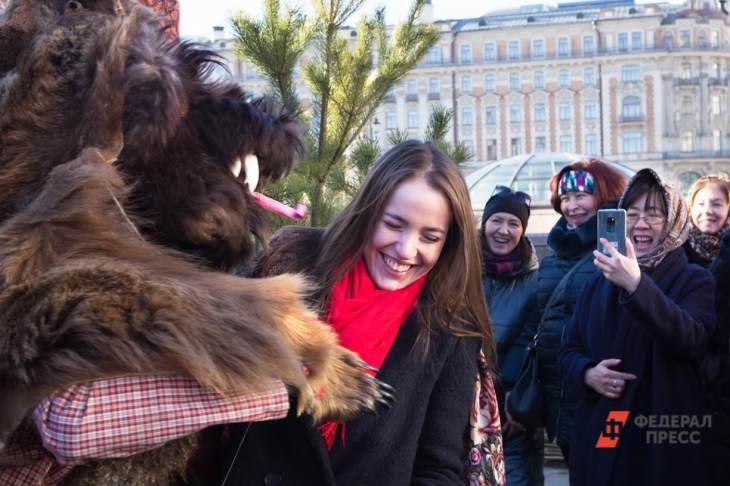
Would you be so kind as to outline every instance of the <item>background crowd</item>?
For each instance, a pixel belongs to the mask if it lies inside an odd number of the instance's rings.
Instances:
[[[730,184],[724,176],[706,176],[697,181],[685,199],[649,169],[640,170],[630,181],[602,161],[586,160],[563,167],[551,180],[552,205],[561,216],[548,235],[549,252],[538,265],[525,235],[529,214],[529,195],[499,187],[485,207],[482,219],[483,285],[493,322],[498,358],[500,408],[508,485],[542,484],[543,431],[557,443],[570,467],[570,484],[725,484],[729,455],[728,402],[728,278]],[[605,449],[595,447],[610,410],[628,410],[630,414],[697,417],[712,413],[712,425],[697,444],[648,444],[645,432],[629,421],[621,432],[618,447]],[[506,399],[517,381],[527,379],[531,358],[539,368],[540,409],[543,422],[537,427],[526,428],[511,413]],[[627,236],[625,256],[597,237],[597,210],[619,208],[626,210]],[[537,353],[529,353],[520,373],[520,359],[532,341]]]

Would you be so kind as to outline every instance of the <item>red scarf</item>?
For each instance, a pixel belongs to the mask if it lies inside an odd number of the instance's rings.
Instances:
[[[366,364],[380,369],[397,335],[401,325],[415,307],[421,289],[425,282],[426,274],[405,288],[392,291],[377,289],[369,276],[364,259],[360,258],[350,271],[345,274],[334,286],[331,292],[326,320],[338,334],[340,344],[357,353]],[[327,421],[318,428],[329,451],[333,446],[338,426],[341,425],[341,439],[344,445],[345,425]]]

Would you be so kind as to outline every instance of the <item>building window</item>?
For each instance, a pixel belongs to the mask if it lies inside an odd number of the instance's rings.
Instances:
[[[463,109],[462,107],[462,125],[465,126],[472,126],[473,124],[473,115],[472,108],[468,107],[464,107]]]
[[[486,75],[485,78],[485,91],[490,92],[494,92],[496,88],[496,80],[494,75]]]
[[[641,115],[641,102],[639,97],[633,96],[628,96],[623,98],[622,107],[622,114],[624,118],[629,119],[638,119]]]
[[[584,118],[587,120],[592,120],[596,118],[596,103],[593,101],[586,101],[584,104]]]
[[[434,94],[435,94],[439,93],[440,89],[439,88],[439,79],[437,78],[430,78],[429,81],[429,93]]]
[[[588,155],[598,155],[598,151],[597,136],[594,134],[585,134],[584,148],[583,152]]]
[[[441,50],[439,46],[435,46],[430,48],[427,52],[427,63],[432,64],[436,64],[441,62]]]
[[[559,85],[562,87],[568,87],[569,85],[569,71],[566,69],[564,69],[559,71]]]
[[[561,57],[565,57],[569,56],[570,52],[569,51],[569,42],[568,38],[564,37],[562,37],[558,39],[558,55]]]
[[[699,31],[698,36],[698,46],[701,48],[706,48],[708,47],[707,36],[706,32],[704,31]]]
[[[534,107],[534,121],[537,122],[544,122],[546,118],[546,112],[544,103],[537,103]]]
[[[628,51],[629,46],[628,41],[628,33],[624,32],[618,34],[618,50],[622,52]]]
[[[472,89],[471,77],[469,76],[462,76],[461,81],[461,90],[462,94],[467,94],[471,93]]]
[[[496,139],[488,139],[486,142],[486,150],[487,160],[496,160],[497,158],[497,143]]]
[[[631,49],[634,50],[641,50],[643,47],[643,37],[642,32],[632,32],[631,37]]]
[[[624,65],[621,72],[623,82],[639,82],[641,78],[641,73],[639,65]]]
[[[572,140],[572,136],[570,135],[561,135],[560,138],[560,151],[568,153],[568,152],[572,152],[573,148]]]
[[[488,106],[486,109],[486,124],[491,125],[497,124],[496,123],[496,118],[497,120],[496,111],[496,107],[492,106]]]
[[[713,62],[712,65],[712,76],[716,79],[720,79],[721,77],[721,64],[718,62]]]
[[[389,130],[393,130],[396,129],[396,117],[395,112],[389,111],[391,112],[386,112],[385,121],[385,128]]]
[[[466,148],[468,155],[468,160],[473,160],[475,155],[474,144],[472,140],[464,140],[463,143],[465,148]]]
[[[534,87],[537,89],[543,89],[544,87],[544,75],[543,71],[536,71],[534,74]]]
[[[721,131],[717,130],[713,130],[713,150],[716,152],[720,152],[722,149],[722,138]]]
[[[508,52],[509,60],[519,60],[520,56],[519,41],[510,41],[508,45]]]
[[[692,185],[702,176],[695,172],[686,172],[679,175],[679,185],[682,195],[686,197]]]
[[[681,71],[682,79],[690,79],[692,76],[692,67],[691,63],[682,63],[681,67]]]
[[[488,61],[496,60],[496,48],[494,43],[490,42],[489,43],[485,43],[484,48],[484,59]]]
[[[718,115],[722,114],[722,99],[721,95],[717,94],[713,94],[711,98],[711,102],[712,112],[713,115]]]
[[[693,130],[686,130],[682,132],[680,151],[685,152],[689,152],[693,151],[694,134]]]
[[[417,110],[409,110],[407,114],[408,118],[408,128],[410,129],[414,129],[418,128],[418,114]]]
[[[664,43],[664,47],[669,50],[673,49],[673,33],[670,31],[666,31],[668,32],[665,32],[663,37]]]
[[[519,104],[511,104],[510,107],[510,122],[513,123],[518,123],[522,122],[521,110]]]
[[[544,44],[542,39],[535,39],[532,43],[532,58],[543,58],[544,56]]]
[[[680,31],[680,47],[684,48],[688,48],[691,47],[691,34],[689,30],[682,30],[684,31]]]
[[[691,96],[684,96],[682,100],[681,109],[681,113],[685,115],[691,115],[694,113],[693,100]]]
[[[623,152],[628,154],[635,153],[639,153],[643,152],[643,134],[640,132],[624,132],[623,137]]]
[[[465,44],[460,46],[460,60],[462,64],[466,64],[471,63],[471,45]]]
[[[594,50],[594,37],[592,36],[584,36],[583,39],[583,53],[586,54],[593,54]]]
[[[545,152],[546,150],[546,140],[545,136],[539,136],[535,138],[535,152]]]
[[[409,95],[416,95],[417,93],[417,82],[418,81],[410,79],[412,80],[407,80],[406,87],[406,94]]]
[[[511,138],[510,141],[510,155],[513,156],[519,155],[522,153],[521,140],[520,138]]]
[[[589,86],[593,86],[595,83],[594,75],[594,71],[592,67],[588,67],[584,69],[584,85]]]
[[[509,78],[510,89],[513,90],[518,90],[520,86],[520,84],[519,73],[510,73]]]
[[[720,40],[719,31],[712,31],[711,34],[711,42],[712,48],[716,49],[720,47]]]
[[[559,105],[559,120],[562,121],[570,121],[571,119],[571,107],[569,102],[561,102]]]

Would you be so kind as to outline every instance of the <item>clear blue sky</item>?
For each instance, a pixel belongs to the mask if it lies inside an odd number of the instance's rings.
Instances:
[[[200,36],[211,37],[213,25],[221,25],[228,26],[227,18],[231,12],[240,10],[255,16],[261,15],[263,0],[180,0],[181,9],[180,18],[181,35],[190,37]],[[558,0],[549,0],[542,2],[538,0],[432,0],[436,19],[476,17],[490,11],[506,8],[539,3],[556,4]],[[404,20],[410,5],[409,0],[390,0],[386,9],[386,19],[389,24],[397,23]],[[386,4],[386,0],[365,0],[363,7],[354,15],[349,23],[354,25],[361,14],[372,14],[377,8]],[[289,0],[288,4],[299,5],[311,12],[310,2],[306,0]],[[644,0],[638,0],[637,3],[654,3]],[[671,3],[682,3],[681,0],[671,0]],[[282,0],[283,4],[288,0]]]

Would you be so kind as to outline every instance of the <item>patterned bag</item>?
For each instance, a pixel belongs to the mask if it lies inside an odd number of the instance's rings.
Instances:
[[[491,374],[488,369],[484,355],[480,353],[478,364],[478,374],[475,386],[475,399],[471,412],[468,432],[464,476],[466,486],[502,486],[506,485],[505,474],[505,469],[501,427],[496,394]]]

